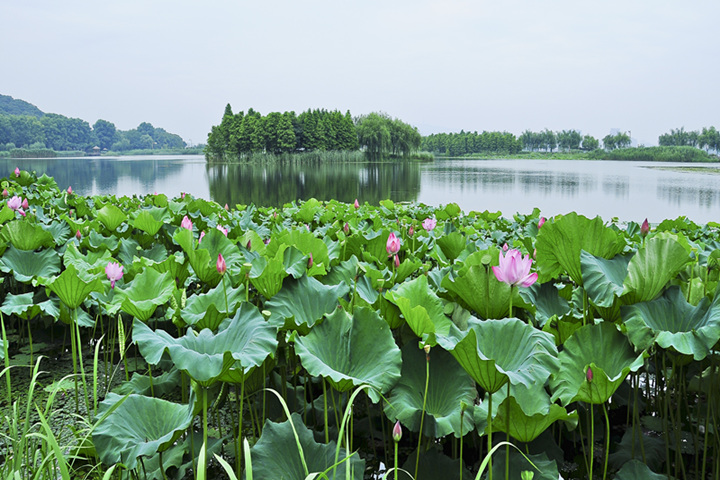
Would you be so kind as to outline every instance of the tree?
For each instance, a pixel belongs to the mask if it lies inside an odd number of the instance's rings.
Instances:
[[[599,148],[599,141],[593,137],[589,135],[585,135],[583,138],[582,143],[582,149],[587,150],[594,150]]]
[[[371,113],[366,116],[359,118],[356,124],[358,135],[358,141],[361,148],[363,148],[371,155],[379,156],[388,153],[391,147],[391,138],[386,119],[377,113]]]
[[[110,149],[116,140],[117,134],[117,130],[114,124],[106,120],[98,119],[92,127],[95,135],[98,141],[98,146],[103,149]]]
[[[608,134],[602,139],[603,143],[603,146],[605,150],[610,151],[614,150],[617,146],[615,142],[615,136]]]
[[[552,153],[557,146],[557,138],[554,132],[546,128],[542,133],[542,144],[546,151],[548,150]]]

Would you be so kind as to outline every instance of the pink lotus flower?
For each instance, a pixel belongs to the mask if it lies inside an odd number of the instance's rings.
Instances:
[[[22,203],[22,208],[27,210],[28,208],[29,210],[29,206],[27,198],[25,198]]]
[[[16,167],[16,169],[14,171],[15,176],[18,177],[20,176],[20,171],[18,167]]]
[[[192,230],[193,226],[193,224],[192,222],[186,214],[181,222],[181,228],[186,228],[184,229]]]
[[[72,188],[70,185],[67,190],[68,195],[71,195],[73,192]]]
[[[227,237],[228,233],[228,229],[218,224],[216,228],[220,231]]]
[[[538,223],[538,229],[542,227],[544,224],[546,220],[546,218],[545,217],[541,217]]]
[[[226,263],[222,255],[223,254],[218,254],[218,257],[216,265],[217,270],[220,275],[224,275],[226,271],[227,268]]]
[[[123,266],[118,263],[112,262],[108,262],[108,263],[105,269],[106,274],[111,283],[111,288],[114,288],[116,281],[121,279],[123,275]]]
[[[2,194],[3,197],[6,198],[10,195],[9,194],[7,190],[5,189],[3,189]]]
[[[535,283],[538,277],[537,273],[530,273],[532,262],[528,254],[523,258],[521,252],[515,249],[511,249],[503,256],[502,251],[499,255],[499,266],[492,266],[493,272],[498,281],[506,283],[512,286],[517,286],[528,287]]]
[[[355,209],[359,209],[360,207],[360,203],[359,205],[358,199],[355,199],[354,206]]]
[[[647,217],[642,224],[640,230],[642,237],[646,237],[650,230],[650,229]]]
[[[402,430],[401,425],[399,421],[397,421],[393,428],[392,433],[392,437],[395,442],[399,442],[401,440],[402,436]]]
[[[17,196],[13,196],[10,200],[7,201],[7,206],[13,210],[15,211],[19,209],[22,205],[22,201],[21,198]]]
[[[435,218],[431,217],[429,217],[424,220],[422,224],[424,229],[428,232],[432,231],[436,226],[437,222]]]
[[[400,249],[400,241],[392,231],[388,238],[386,245],[386,250],[389,256],[394,255],[398,253]]]

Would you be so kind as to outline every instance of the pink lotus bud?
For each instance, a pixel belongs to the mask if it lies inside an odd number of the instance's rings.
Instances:
[[[544,224],[546,220],[546,218],[545,217],[541,217],[538,223],[538,228],[541,228]]]
[[[224,207],[225,210],[228,211],[229,211],[229,207],[227,203],[226,203]]]
[[[313,256],[312,252],[310,252],[308,261],[307,266],[308,269],[312,268],[313,264]]]
[[[343,228],[343,230],[346,235],[349,234],[350,228],[349,229],[349,224],[346,222]]]
[[[10,195],[9,194],[7,190],[5,189],[3,189],[2,194],[3,197],[6,198]]]
[[[251,245],[251,240],[248,240],[247,244],[246,246],[247,250],[251,250],[252,244]]]
[[[23,209],[19,209],[17,210],[19,214],[23,217],[27,216],[26,215],[26,213]]]
[[[71,195],[73,192],[72,188],[70,185],[67,190],[68,195]]]
[[[199,239],[199,243],[201,243],[204,236],[205,236],[205,232],[203,230],[200,234]]]
[[[78,229],[76,233],[76,237],[79,241],[80,240],[82,236],[80,230]]]
[[[397,254],[400,249],[400,240],[395,236],[394,232],[391,232],[387,241],[386,246],[386,250],[389,255],[393,255]]]
[[[358,199],[355,199],[354,206],[355,209],[359,209],[360,207],[360,203],[359,205]]]
[[[186,196],[185,192],[181,192],[181,198],[184,199],[185,199],[185,195]]]
[[[505,243],[502,248],[503,251],[506,252],[508,251],[509,247],[507,243]]]
[[[400,441],[402,437],[402,430],[401,425],[399,421],[397,421],[393,428],[392,433],[392,437],[393,439],[396,443]]]
[[[268,238],[264,240],[264,244],[267,245],[270,243],[270,238]]]
[[[222,255],[223,254],[218,254],[218,257],[216,265],[217,270],[220,275],[224,275],[226,271],[227,267],[226,268],[226,263]]]
[[[14,171],[15,176],[18,177],[20,176],[20,171],[18,167],[16,167],[16,169]]]
[[[227,228],[222,227],[224,226],[219,225],[218,224],[216,228],[220,231],[227,237],[228,232]]]
[[[186,228],[184,229],[192,230],[193,226],[193,224],[192,222],[186,214],[181,222],[181,228]]]
[[[394,264],[396,268],[400,266],[399,257],[398,255],[394,255]]]
[[[590,383],[591,383],[593,379],[593,373],[591,367],[588,367],[586,374],[586,378],[589,384]]]
[[[29,206],[27,198],[25,198],[22,203],[22,208],[27,210],[28,208],[29,210]]]
[[[642,224],[640,229],[642,237],[646,237],[650,230],[650,229],[647,217]]]
[[[411,238],[414,234],[414,227],[415,226],[411,225],[408,231],[408,234]]]

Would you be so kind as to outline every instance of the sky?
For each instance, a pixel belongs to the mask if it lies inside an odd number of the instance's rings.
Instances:
[[[204,143],[212,125],[218,124],[228,102],[235,112],[251,108],[262,113],[320,109],[350,111],[354,116],[380,111],[417,127],[422,134],[461,131],[508,131],[518,135],[525,131],[576,129],[600,139],[614,129],[629,132],[636,143],[656,146],[658,136],[680,126],[690,131],[713,125],[720,128],[718,84],[720,38],[717,33],[720,4],[717,0],[678,1],[674,0],[473,0],[361,0],[250,1],[188,0],[124,0],[115,2],[64,0],[5,1],[0,6],[0,93],[30,102],[45,112],[80,118],[92,124],[99,119],[111,121],[121,130],[131,129],[146,121],[177,134],[190,144]]]

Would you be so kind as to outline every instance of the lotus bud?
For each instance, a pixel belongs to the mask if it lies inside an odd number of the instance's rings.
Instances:
[[[590,383],[591,383],[593,379],[593,373],[591,367],[588,367],[586,374],[586,378],[589,384]]]
[[[423,347],[424,352],[425,350],[426,355],[429,355],[431,348],[431,346],[426,344]]]
[[[546,220],[546,218],[545,217],[541,217],[538,223],[538,229],[542,227],[544,224]]]
[[[399,421],[397,421],[394,426],[392,432],[392,437],[393,439],[396,443],[400,441],[402,437],[402,430],[401,425]]]
[[[22,203],[22,208],[27,210],[28,208],[29,210],[29,206],[27,198],[25,198]]]
[[[218,254],[218,257],[216,265],[217,270],[220,275],[224,275],[227,269],[226,263],[222,255],[223,254]]]
[[[641,227],[640,231],[642,237],[646,237],[650,230],[650,229],[647,217],[642,224]]]
[[[226,203],[224,207],[225,210],[228,211],[229,211],[229,207],[227,203]]]
[[[82,235],[79,229],[78,229],[76,233],[76,237],[79,241],[80,239],[81,241]]]
[[[252,247],[251,240],[248,240],[247,244],[246,246],[247,250],[251,250],[251,245]]]
[[[220,231],[227,237],[228,233],[228,229],[224,227],[221,225],[217,225],[216,228]]]
[[[205,232],[203,230],[200,234],[199,239],[199,243],[201,243],[204,236],[205,236]]]
[[[186,196],[185,192],[181,192],[181,198],[184,199],[185,199],[185,194]]]
[[[181,223],[181,228],[186,228],[184,229],[192,230],[193,226],[192,222],[187,215],[185,215],[182,220]]]
[[[414,227],[415,226],[411,225],[408,231],[408,234],[411,238],[414,234]]]
[[[309,257],[307,264],[307,267],[308,269],[312,268],[313,264],[313,256],[312,252],[310,252]]]
[[[400,266],[399,258],[398,255],[395,255],[394,258],[394,264],[396,268]]]
[[[21,216],[24,217],[26,216],[26,212],[22,209],[18,209],[18,214],[19,212]]]
[[[354,202],[354,207],[355,209],[359,209],[360,207],[360,205],[357,198],[356,198]]]
[[[16,167],[16,169],[14,171],[15,176],[18,177],[20,176],[20,171],[18,167]]]
[[[349,224],[346,222],[344,225],[343,230],[346,235],[349,234],[350,228],[349,229]]]
[[[270,243],[270,238],[268,238],[264,240],[264,244],[267,245]]]
[[[2,194],[3,197],[6,198],[10,195],[9,194],[7,190],[8,189],[3,189]]]
[[[400,241],[393,232],[391,232],[386,243],[386,250],[389,255],[394,255],[398,253],[400,249]]]
[[[502,248],[503,251],[506,252],[508,251],[509,247],[507,243],[505,243]]]
[[[67,190],[67,194],[70,195],[72,195],[73,191],[71,186],[69,186]]]

